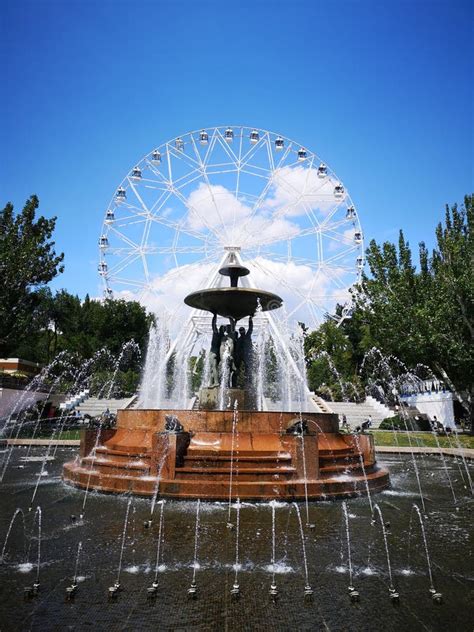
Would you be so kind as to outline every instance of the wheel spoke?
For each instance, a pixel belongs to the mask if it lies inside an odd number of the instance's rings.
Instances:
[[[354,232],[361,230],[358,216],[348,222],[345,206],[352,203],[347,192],[340,198],[335,197],[334,188],[340,180],[328,167],[325,177],[319,177],[318,168],[321,159],[308,150],[301,160],[299,145],[286,138],[275,148],[276,133],[260,130],[257,142],[250,140],[252,128],[236,126],[231,140],[225,138],[225,127],[208,128],[207,142],[200,142],[196,131],[182,135],[183,151],[178,148],[175,140],[165,143],[136,163],[143,175],[128,173],[120,185],[126,192],[120,197],[118,193],[111,202],[101,233],[109,242],[102,242],[101,261],[105,258],[110,266],[104,276],[107,287],[128,288],[142,300],[164,306],[164,289],[176,285],[186,287],[191,278],[199,278],[202,267],[203,283],[222,283],[216,269],[210,276],[208,271],[225,258],[224,246],[237,246],[250,266],[269,279],[270,287],[279,286],[286,305],[279,316],[290,325],[296,319],[318,324],[329,315],[339,296],[345,302],[348,288],[361,275],[355,260],[363,254],[363,244],[354,242]],[[185,309],[173,299],[169,307],[177,313]],[[194,332],[201,331],[202,325],[194,324]],[[243,288],[248,286],[249,279],[242,279]],[[196,324],[203,317],[196,315]]]

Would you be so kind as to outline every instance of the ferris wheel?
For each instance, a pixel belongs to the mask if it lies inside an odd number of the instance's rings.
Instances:
[[[228,252],[236,252],[251,272],[249,284],[275,293],[283,297],[284,307],[277,316],[291,331],[301,322],[314,329],[329,316],[337,321],[344,317],[344,309],[335,316],[335,304],[344,305],[347,314],[350,287],[359,280],[364,263],[363,235],[357,211],[343,183],[319,157],[300,144],[273,132],[244,126],[208,128],[184,134],[161,145],[139,160],[118,186],[107,208],[99,241],[100,257],[98,270],[103,282],[105,296],[138,300],[157,313],[165,311],[179,321],[179,313],[185,314],[184,297],[194,290],[221,282],[216,271]]]

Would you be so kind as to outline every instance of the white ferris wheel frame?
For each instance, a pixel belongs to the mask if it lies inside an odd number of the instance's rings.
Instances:
[[[133,169],[125,176],[117,189],[131,190],[138,205],[117,202],[117,192],[111,199],[108,209],[130,209],[131,216],[120,219],[132,219],[145,224],[140,243],[136,243],[116,226],[114,221],[107,221],[107,213],[102,226],[99,267],[106,296],[113,296],[113,285],[122,284],[144,292],[151,287],[151,277],[146,256],[160,255],[173,257],[175,265],[173,272],[180,273],[179,254],[203,255],[193,266],[216,261],[216,245],[209,240],[221,238],[211,223],[204,221],[208,235],[184,225],[183,217],[179,222],[157,214],[173,196],[179,200],[190,216],[197,214],[202,222],[202,217],[180,191],[194,181],[204,182],[219,218],[220,212],[208,177],[226,173],[236,173],[236,188],[232,192],[238,199],[241,173],[267,180],[259,196],[255,196],[247,224],[255,217],[275,182],[275,175],[280,166],[300,166],[299,151],[305,151],[304,165],[309,167],[307,174],[323,162],[317,155],[287,137],[265,130],[244,126],[221,126],[192,131],[176,137],[152,150],[135,164],[151,171],[156,180],[149,181],[148,187],[156,187],[159,193],[155,203],[150,208],[140,194],[139,186],[145,180],[133,178]],[[274,243],[288,241],[288,256],[273,253],[274,260],[312,266],[316,270],[322,268],[336,287],[339,280],[334,274],[331,280],[329,264],[353,251],[358,263],[351,272],[354,278],[351,284],[338,288],[343,292],[351,285],[360,281],[364,262],[364,241],[358,213],[344,186],[342,199],[333,202],[333,206],[321,222],[304,198],[306,191],[300,191],[292,203],[277,211],[281,217],[292,205],[301,204],[311,223],[310,227],[287,239],[281,238]],[[324,258],[323,235],[340,242],[340,235],[333,231],[348,223],[346,218],[330,224],[331,220],[341,208],[341,204],[353,210],[352,225],[361,238],[357,243],[347,245],[347,249],[331,258]],[[290,242],[304,235],[315,235],[317,240],[317,265],[306,258],[293,255]],[[175,231],[172,245],[151,246],[147,243],[154,222]],[[315,321],[319,321],[310,293],[306,295],[280,277],[280,284],[300,299],[287,318],[303,306],[307,306]],[[119,274],[138,259],[142,261],[144,281],[120,278]],[[260,144],[265,144],[268,154],[269,170],[250,164],[252,155]],[[208,167],[216,142],[229,157],[230,163]],[[209,328],[204,323],[210,319],[201,312],[191,314],[188,320],[198,334]],[[237,244],[230,243],[221,249],[224,253],[207,282],[207,288],[216,283],[218,269],[230,250],[241,251]],[[185,176],[173,180],[173,162],[176,158],[191,164],[192,170]],[[117,237],[128,247],[102,247],[103,237],[108,240],[109,235]],[[199,136],[204,130],[208,135],[207,150],[203,158],[198,150]],[[178,245],[182,233],[201,242],[199,247]],[[157,151],[166,162],[168,177],[153,161],[153,156]],[[277,161],[273,149],[277,138],[282,140],[284,144]],[[117,256],[119,260],[109,271],[105,258],[110,255]],[[253,132],[258,132],[258,142],[243,146]],[[328,176],[343,186],[341,181],[330,167],[326,166]],[[340,323],[347,315],[350,309],[346,305],[341,316],[332,318]],[[233,130],[233,143],[226,142],[225,135],[227,129]],[[271,244],[271,240],[251,248],[257,251]],[[193,151],[192,155],[185,154],[185,144]],[[293,153],[296,159],[286,165],[286,159],[292,158]],[[321,181],[322,188],[327,181],[324,177]],[[253,262],[258,267],[262,267],[262,262]],[[180,150],[179,143],[185,143]]]

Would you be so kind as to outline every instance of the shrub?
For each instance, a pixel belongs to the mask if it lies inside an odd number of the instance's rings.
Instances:
[[[426,431],[432,431],[428,420],[423,418],[416,420],[412,417],[404,417],[396,414],[395,416],[386,418],[380,423],[379,429],[384,430],[394,430]]]

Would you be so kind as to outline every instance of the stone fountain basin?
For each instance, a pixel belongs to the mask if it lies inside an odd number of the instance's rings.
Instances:
[[[285,432],[298,418],[291,412],[240,410],[238,414],[238,434],[233,437],[234,411],[127,409],[118,412],[116,429],[103,429],[97,443],[97,429],[83,430],[81,442],[81,458],[65,464],[63,474],[64,480],[79,487],[117,493],[132,493],[151,497],[156,494],[158,479],[160,498],[196,498],[212,500],[228,500],[230,495],[234,498],[268,500],[277,498],[283,500],[324,499],[331,497],[346,497],[383,489],[389,485],[388,471],[376,466],[373,442],[371,435],[343,435],[338,432],[338,417],[333,414],[310,412],[303,415],[310,431],[303,436]],[[184,432],[170,434],[165,429],[168,414],[179,417]],[[228,489],[231,472],[233,481],[232,492]],[[362,458],[365,474],[360,462]]]
[[[268,292],[251,288],[231,287],[203,289],[190,294],[183,300],[187,305],[194,308],[214,313],[222,317],[238,320],[255,314],[260,303],[262,311],[270,311],[281,307],[283,302],[278,295]]]

